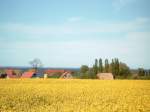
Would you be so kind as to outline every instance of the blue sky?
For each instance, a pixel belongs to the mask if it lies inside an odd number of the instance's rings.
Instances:
[[[149,47],[150,49],[150,7],[149,9],[150,1],[148,0],[82,0],[0,0],[0,66],[30,66],[28,62],[35,58],[39,58],[43,62],[44,66],[55,67],[79,67],[83,64],[87,65],[92,66],[95,58],[106,58],[110,59],[116,57],[117,57],[122,61],[128,64],[132,68],[136,68],[141,67],[150,68],[149,58],[150,56]]]

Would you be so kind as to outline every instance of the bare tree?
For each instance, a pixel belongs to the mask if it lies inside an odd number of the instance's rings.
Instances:
[[[35,70],[36,73],[41,66],[42,68],[42,63],[40,59],[36,58],[29,62],[29,63]]]

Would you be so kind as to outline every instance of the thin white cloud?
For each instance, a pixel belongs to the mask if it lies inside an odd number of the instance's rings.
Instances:
[[[75,22],[80,21],[84,18],[82,17],[72,17],[68,18],[69,23],[70,22]]]
[[[149,44],[150,40],[150,32],[129,32],[126,36],[125,38],[112,40],[108,39],[98,40],[100,39],[82,40],[84,41],[79,40],[67,42],[43,42],[45,43],[39,42],[22,42],[10,43],[12,42],[5,43],[0,45],[1,46],[0,48],[5,49],[5,50],[0,51],[0,53],[3,58],[3,54],[7,54],[7,56],[5,56],[5,59],[9,59],[9,56],[11,56],[12,60],[17,57],[18,58],[19,57],[20,59],[25,56],[26,57],[26,62],[24,61],[25,65],[28,61],[27,60],[30,60],[35,57],[38,57],[43,60],[45,66],[49,66],[56,67],[54,66],[61,67],[75,67],[79,66],[83,64],[91,65],[92,67],[92,62],[90,62],[96,58],[102,57],[103,58],[107,58],[111,59],[112,58],[117,57],[124,62],[126,62],[131,67],[138,67],[142,66],[146,68],[150,67],[148,63],[149,58],[150,54],[148,50],[150,46]],[[5,47],[7,47],[7,51],[6,49]],[[27,56],[25,55],[28,54]]]
[[[131,32],[142,29],[143,28],[148,24],[149,24],[149,18],[143,18],[141,17],[131,21],[117,22],[106,22],[108,21],[102,22],[92,22],[84,23],[86,22],[68,23],[54,25],[38,26],[22,24],[9,24],[1,26],[0,25],[0,30],[2,31],[18,33],[23,33],[35,35],[40,35],[44,37],[44,35],[59,35],[59,36],[67,34],[87,34],[91,33],[108,32]]]
[[[136,1],[137,0],[113,0],[112,4],[115,10],[118,11],[119,11],[127,5],[132,3]]]
[[[144,23],[149,21],[149,18],[144,17],[140,17],[135,20],[138,21],[140,23]]]

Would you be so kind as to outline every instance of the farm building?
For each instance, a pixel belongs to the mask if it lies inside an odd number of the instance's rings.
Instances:
[[[73,77],[71,73],[72,72],[67,72],[63,73],[60,77],[60,78],[67,79],[72,79]]]
[[[56,73],[61,73],[61,74],[65,72],[65,70],[53,70],[50,69],[43,71],[50,76]]]
[[[45,73],[44,76],[45,79],[48,78],[48,74]]]
[[[24,72],[21,77],[22,78],[39,78],[43,77],[43,74],[40,72],[34,73],[36,72],[30,71],[26,71],[28,72]]]
[[[43,78],[44,76],[44,72],[42,70],[39,70],[36,72],[36,76],[35,77],[39,78]]]
[[[114,78],[112,73],[98,73],[97,75],[98,79],[105,80],[114,80]]]
[[[21,77],[22,78],[31,78],[36,76],[35,72],[29,71],[31,72],[24,72]]]
[[[62,75],[62,74],[66,72],[71,72],[67,70],[63,70],[59,69],[61,70],[53,69],[47,69],[49,70],[45,70],[44,73],[48,75],[45,77],[58,78]]]
[[[8,69],[5,71],[7,76],[6,78],[19,78],[19,75],[15,73],[13,69]]]

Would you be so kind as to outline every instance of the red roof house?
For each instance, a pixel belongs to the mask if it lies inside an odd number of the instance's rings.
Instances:
[[[49,69],[44,71],[46,75],[47,74],[49,75],[47,76],[52,76],[58,74],[60,74],[60,77],[63,73],[67,72],[71,72],[67,70],[55,69]]]
[[[12,70],[14,69],[8,69],[6,70],[7,78],[18,78],[18,77],[14,71]]]
[[[65,72],[65,70],[55,70],[47,69],[49,70],[45,70],[45,73],[49,75],[50,76],[55,74],[56,73],[61,73],[61,74]]]
[[[30,71],[28,72],[24,72],[21,77],[22,78],[30,78],[34,77],[35,73],[35,72]]]
[[[72,72],[67,72],[63,73],[60,77],[60,78],[67,79],[72,79],[73,77],[71,73]]]
[[[49,69],[44,71],[48,73],[52,73],[61,72],[62,73],[66,71],[64,70],[53,70]]]

